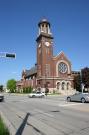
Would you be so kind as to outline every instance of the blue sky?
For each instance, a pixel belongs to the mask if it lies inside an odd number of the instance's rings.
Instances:
[[[47,18],[51,24],[51,30],[53,34],[54,38],[54,55],[58,54],[60,51],[64,51],[65,55],[68,57],[72,64],[72,70],[79,70],[84,67],[89,67],[89,14],[89,0],[0,0],[0,52],[5,52],[16,53],[16,59],[12,59],[0,58],[0,84],[4,84],[8,81],[6,80],[13,78],[17,80],[21,79],[21,73],[23,69],[30,69],[36,62],[36,39],[38,31],[38,22],[43,18]]]

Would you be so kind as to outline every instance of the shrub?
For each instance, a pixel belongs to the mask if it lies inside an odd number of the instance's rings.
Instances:
[[[33,87],[29,87],[28,89],[28,93],[31,93],[33,89],[31,88]]]
[[[23,93],[31,93],[33,89],[32,89],[31,85],[30,87],[23,88]]]

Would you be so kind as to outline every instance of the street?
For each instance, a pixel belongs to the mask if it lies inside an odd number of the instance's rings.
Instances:
[[[66,102],[66,97],[64,96],[48,96],[44,98],[28,98],[28,96],[26,95],[5,94],[5,100],[4,102],[0,102],[0,111],[3,116],[4,118],[5,116],[6,121],[9,125],[10,131],[13,132],[13,135],[89,135],[89,103],[84,103],[70,102]]]

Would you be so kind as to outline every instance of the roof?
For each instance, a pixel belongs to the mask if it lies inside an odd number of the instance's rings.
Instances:
[[[50,25],[49,21],[45,18],[44,18],[41,20],[40,21],[38,24],[40,27],[40,24],[45,23],[49,24],[50,27]]]
[[[32,67],[30,70],[25,70],[25,78],[29,77],[35,74],[37,74],[37,66]]]
[[[67,61],[71,64],[71,63],[67,57],[66,56],[64,52],[62,50],[58,55],[54,56],[53,55],[53,59],[55,59],[61,56],[61,55],[66,58]]]

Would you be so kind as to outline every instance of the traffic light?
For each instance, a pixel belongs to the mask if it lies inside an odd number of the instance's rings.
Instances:
[[[16,58],[16,54],[12,53],[6,53],[5,57],[10,58]]]

